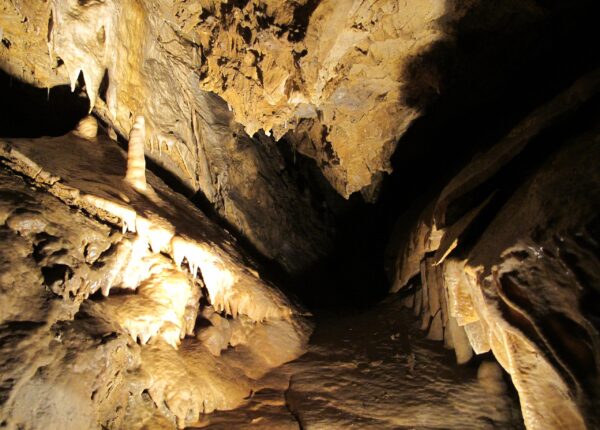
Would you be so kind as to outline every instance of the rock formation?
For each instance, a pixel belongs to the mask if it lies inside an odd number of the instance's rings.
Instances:
[[[301,355],[310,330],[300,313],[280,292],[262,280],[231,237],[209,221],[198,209],[151,174],[145,182],[142,162],[128,160],[118,145],[102,132],[92,136],[93,121],[86,117],[74,133],[58,138],[1,140],[1,156],[11,169],[25,176],[25,180],[3,172],[3,214],[2,283],[4,355],[2,418],[10,428],[92,428],[99,426],[137,428],[154,414],[173,421],[181,428],[197,421],[201,413],[233,408],[252,392],[253,382],[270,369]],[[197,323],[199,312],[219,330],[212,314],[232,325],[217,349]],[[135,145],[143,144],[143,130],[133,129],[129,155],[136,157]],[[244,352],[230,353],[225,364],[214,357],[230,346],[244,345]],[[65,396],[73,396],[72,401],[57,397],[56,384],[64,384]],[[72,421],[55,421],[58,413],[66,417],[73,415]],[[57,410],[67,400],[74,411]],[[272,334],[265,340],[264,329]]]
[[[374,374],[386,388],[397,384],[379,366],[414,377],[416,355],[409,350],[401,363],[361,356],[359,348],[337,348],[362,359],[338,358],[319,345],[301,362],[295,395],[315,396],[315,404],[296,397],[296,404],[321,406],[310,413],[293,411],[292,367],[279,367],[305,353],[312,327],[302,306],[277,288],[323,294],[324,265],[353,253],[350,263],[371,268],[362,257],[380,258],[387,241],[390,291],[401,295],[429,339],[454,350],[457,364],[473,366],[490,351],[516,387],[526,428],[598,428],[598,272],[599,149],[597,123],[600,54],[596,50],[598,1],[592,0],[426,0],[56,0],[42,1],[0,0],[0,78],[47,90],[47,101],[54,95],[74,105],[67,133],[35,133],[33,125],[20,134],[0,133],[0,428],[167,428],[205,425],[206,414],[237,408],[262,423],[256,411],[286,412],[282,428],[302,427],[302,416],[326,426],[359,423],[376,426],[421,426],[419,411],[401,419],[367,407],[387,402],[356,397],[353,383],[338,383],[332,375],[366,381]],[[484,397],[500,404],[455,425],[512,425],[510,384],[489,354],[479,368],[477,383],[465,376],[464,410],[474,415]],[[440,427],[456,399],[432,413],[425,425]],[[336,361],[326,386],[318,389],[307,379],[328,370],[327,359]],[[361,230],[379,232],[364,242],[345,242],[343,236]],[[437,368],[419,346],[418,359],[428,363],[425,379]],[[355,281],[366,291],[376,290],[375,276]],[[447,392],[459,377],[430,385]],[[330,397],[337,389],[347,391],[344,405]],[[489,128],[485,116],[497,116],[503,127]],[[264,402],[253,397],[257,390],[273,390]],[[339,272],[336,293],[348,293]],[[384,261],[377,261],[377,274],[384,279]],[[335,417],[314,418],[323,408]],[[405,384],[417,391],[421,379]],[[1,94],[5,113],[12,108]],[[365,207],[368,216],[352,218]],[[396,345],[384,344],[386,355]]]
[[[80,75],[92,109],[121,136],[128,137],[137,115],[145,116],[147,135],[145,154],[176,176],[191,193],[201,192],[225,220],[243,235],[264,255],[291,271],[302,270],[327,249],[329,227],[321,224],[310,199],[301,195],[288,175],[282,158],[271,139],[252,138],[236,125],[226,103],[199,87],[198,80],[201,58],[198,45],[185,38],[176,21],[178,5],[162,2],[89,2],[60,1],[44,3],[22,3],[3,2],[0,23],[4,44],[0,55],[3,70],[37,86],[48,87],[68,83],[75,89]]]
[[[599,157],[597,93],[600,88],[600,74],[596,71],[583,78],[562,94],[529,115],[500,142],[471,161],[424,211],[398,250],[394,271],[393,293],[411,286],[418,288],[406,301],[422,319],[422,326],[432,340],[443,340],[447,346],[454,349],[459,363],[467,362],[472,355],[491,351],[511,377],[518,392],[527,429],[597,427],[599,345],[595,311],[591,303],[595,300],[599,262],[597,236],[600,181],[597,166]]]

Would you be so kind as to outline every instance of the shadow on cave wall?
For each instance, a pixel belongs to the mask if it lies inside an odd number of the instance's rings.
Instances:
[[[394,173],[385,178],[378,201],[372,205],[363,203],[359,195],[353,195],[348,202],[340,202],[330,197],[337,220],[338,234],[336,250],[330,258],[305,273],[298,282],[296,290],[309,307],[352,306],[368,305],[386,296],[389,285],[382,263],[387,259],[386,247],[388,243],[401,241],[425,206],[453,175],[476,153],[485,149],[501,139],[520,119],[567,87],[578,77],[600,64],[600,53],[592,40],[600,40],[600,33],[597,21],[600,3],[592,0],[504,0],[500,2],[478,2],[468,8],[460,0],[448,0],[446,4],[446,18],[439,23],[448,37],[431,45],[411,60],[403,71],[405,82],[402,104],[417,108],[424,113],[400,140],[392,161]]]
[[[67,85],[54,87],[49,90],[45,88],[37,88],[18,80],[0,70],[0,137],[27,137],[58,136],[63,135],[72,130],[81,118],[87,115],[89,107],[89,102],[86,96],[79,90],[73,93]]]
[[[61,136],[73,130],[81,119],[88,115],[89,105],[89,100],[85,92],[85,82],[80,74],[77,88],[73,93],[68,85],[57,86],[50,89],[35,87],[9,75],[0,69],[0,137],[25,138],[34,138],[46,136]],[[171,172],[156,163],[151,158],[146,158],[147,167],[161,178],[173,189],[189,198],[193,195],[193,191]],[[117,143],[126,151],[128,143],[124,136],[118,136]],[[106,133],[105,123],[99,118],[102,133]]]

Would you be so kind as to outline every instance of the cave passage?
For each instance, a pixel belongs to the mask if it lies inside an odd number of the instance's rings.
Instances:
[[[0,427],[31,429],[329,429],[588,429],[600,427],[600,316],[597,304],[600,288],[600,52],[591,41],[598,40],[597,1],[466,2],[446,0],[425,7],[414,2],[341,2],[306,0],[284,4],[251,0],[159,4],[130,1],[18,3],[0,0],[7,19],[0,25],[0,358]],[[56,82],[72,84],[43,88],[47,77],[34,71],[49,61]]]

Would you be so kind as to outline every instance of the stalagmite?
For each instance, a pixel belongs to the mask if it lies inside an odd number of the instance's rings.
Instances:
[[[137,116],[131,130],[128,148],[126,181],[138,191],[146,191],[145,159],[144,149],[145,151],[146,130],[145,121],[143,116]]]
[[[600,69],[600,52],[591,40],[600,40],[599,0],[443,1],[399,0],[0,0],[0,428],[5,429],[224,429],[461,428],[600,429],[600,274]],[[295,297],[316,309],[314,321]]]
[[[427,338],[431,340],[440,341],[444,339],[444,328],[443,328],[441,312],[438,311],[433,318],[432,318],[427,336]]]
[[[74,132],[78,136],[90,140],[95,138],[97,136],[98,128],[98,124],[96,118],[90,115],[89,115],[80,120]]]
[[[579,387],[590,386],[591,366],[597,366],[599,350],[597,342],[576,339],[597,339],[597,330],[589,325],[590,311],[578,300],[589,295],[596,277],[590,277],[589,267],[597,267],[597,258],[583,249],[594,234],[589,229],[596,221],[599,182],[597,172],[598,146],[595,132],[582,132],[583,128],[560,128],[571,133],[568,141],[560,134],[554,142],[546,135],[558,125],[571,124],[581,109],[595,119],[597,114],[585,107],[591,94],[597,94],[600,83],[600,74],[596,71],[584,76],[565,91],[523,120],[500,142],[471,161],[441,192],[437,200],[422,212],[421,219],[415,223],[410,237],[434,237],[421,229],[426,225],[432,232],[440,227],[443,234],[427,246],[415,246],[411,240],[397,254],[396,279],[404,279],[408,263],[419,259],[425,309],[421,311],[424,328],[428,319],[427,309],[436,309],[435,300],[438,291],[442,313],[447,308],[447,321],[444,336],[445,346],[454,347],[458,363],[467,362],[473,354],[493,353],[498,362],[510,375],[519,395],[526,426],[532,429],[597,427],[597,418],[585,404],[598,398],[595,392]],[[487,364],[481,368],[483,384],[489,392],[500,392],[496,367]],[[534,163],[545,138],[552,142],[554,151]],[[437,339],[440,325],[434,318],[428,335]],[[489,366],[494,367],[494,378],[485,376]],[[409,285],[395,283],[392,292]],[[523,173],[515,175],[514,165],[519,165]],[[435,290],[434,273],[442,290]],[[430,257],[432,251],[437,251],[435,260]],[[587,361],[581,360],[581,353],[588,357]]]
[[[161,405],[160,415],[175,418],[181,427],[197,422],[200,413],[238,406],[248,394],[255,381],[271,369],[303,353],[311,327],[301,321],[300,312],[279,292],[262,280],[255,268],[247,267],[242,252],[227,233],[217,228],[191,203],[171,191],[155,176],[149,175],[150,184],[146,186],[143,159],[143,120],[139,116],[131,133],[130,156],[126,159],[114,141],[102,134],[91,140],[74,138],[79,135],[92,136],[89,117],[74,133],[55,139],[0,141],[0,153],[12,168],[36,180],[52,194],[72,206],[79,207],[116,227],[123,224],[123,233],[114,232],[116,242],[96,265],[103,275],[97,280],[92,271],[67,282],[64,291],[58,289],[66,280],[60,278],[54,289],[62,298],[78,297],[78,304],[85,300],[83,308],[88,318],[106,325],[122,339],[124,335],[130,339],[143,363],[132,386],[141,387],[135,398],[147,389],[155,403]],[[238,330],[233,345],[227,335],[213,338],[210,331],[196,325],[201,307],[214,306],[222,315],[213,313],[213,319],[227,325],[241,318],[245,321],[243,330]],[[213,354],[218,355],[222,349],[229,349],[226,361],[217,363]],[[27,220],[14,217],[8,221],[15,229]],[[120,187],[123,177],[138,192]],[[200,287],[206,286],[209,293],[202,305]],[[80,281],[90,277],[90,285],[81,291]],[[100,252],[86,246],[88,258]],[[183,260],[187,261],[191,274],[181,267]],[[58,253],[59,263],[71,260]],[[99,289],[104,297],[90,296]],[[71,144],[66,154],[62,150],[67,142]],[[46,169],[55,170],[60,176],[52,175]],[[87,169],[78,168],[84,162]],[[127,164],[127,174],[121,171]]]
[[[458,325],[455,318],[450,316],[448,322],[445,332],[445,338],[449,338],[449,344],[455,351],[457,363],[462,364],[466,363],[473,357],[473,351],[465,332],[463,328]]]
[[[502,369],[496,362],[490,361],[483,361],[479,366],[477,375],[480,382],[488,393],[500,394],[506,392],[506,385],[503,380]]]

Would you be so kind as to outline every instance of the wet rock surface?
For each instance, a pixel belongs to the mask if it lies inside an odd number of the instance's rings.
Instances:
[[[419,428],[428,429],[501,428],[522,429],[523,424],[517,399],[498,364],[488,358],[465,366],[456,366],[453,352],[442,348],[441,344],[427,339],[414,316],[406,309],[400,297],[391,297],[371,309],[319,313],[315,320],[316,328],[307,353],[297,360],[276,371],[290,376],[289,386],[283,391],[264,390],[256,393],[249,404],[229,413],[219,413],[206,417],[205,428],[332,429],[352,428],[361,429],[399,429]]]
[[[87,3],[57,1],[45,3],[3,3],[0,24],[3,40],[0,67],[11,75],[40,87],[70,84],[72,89],[81,88],[91,101],[89,107],[122,137],[128,137],[137,115],[146,117],[147,140],[143,143],[146,155],[181,188],[211,209],[222,222],[242,236],[261,254],[291,273],[302,270],[327,252],[332,229],[319,202],[298,187],[275,141],[263,134],[246,133],[241,125],[235,123],[233,115],[225,101],[200,87],[200,67],[204,64],[200,37],[185,33],[186,25],[179,17],[181,8],[188,13],[203,11],[200,2],[192,6],[177,2],[146,2],[142,4],[136,1]],[[207,10],[228,6],[217,2]],[[218,46],[227,42],[221,39],[210,43]]]
[[[92,321],[81,314],[73,321],[81,303],[110,276],[104,253],[122,236],[108,227],[65,205],[50,195],[35,188],[22,178],[3,168],[0,172],[0,192],[2,196],[2,237],[0,255],[2,270],[2,308],[0,332],[2,353],[0,366],[2,375],[0,412],[3,422],[10,428],[91,428],[103,423],[119,424],[118,408],[126,401],[128,394],[123,375],[134,366],[139,354],[129,343],[127,336],[116,327],[101,321]]]
[[[397,298],[370,310],[346,315],[325,315],[317,318],[318,329],[306,356],[264,376],[260,371],[294,358],[282,349],[291,344],[275,321],[264,324],[264,334],[250,321],[225,320],[230,328],[224,351],[217,354],[205,346],[206,337],[185,338],[176,351],[158,331],[139,340],[122,318],[138,318],[139,327],[145,333],[152,321],[134,316],[145,309],[149,318],[162,318],[155,305],[128,303],[145,294],[143,281],[135,293],[123,294],[115,286],[124,285],[115,280],[113,260],[123,253],[106,251],[113,243],[124,244],[132,239],[70,207],[44,191],[6,169],[2,171],[2,194],[14,196],[5,217],[2,259],[14,262],[2,271],[5,277],[25,272],[32,279],[22,279],[18,286],[4,283],[3,300],[11,297],[13,314],[4,315],[0,333],[4,359],[2,363],[2,417],[9,426],[28,428],[138,428],[173,428],[190,424],[200,415],[200,421],[189,428],[265,428],[274,429],[311,428],[395,428],[406,427],[438,428],[491,427],[492,423],[519,428],[519,415],[513,399],[507,397],[501,376],[491,382],[492,391],[477,380],[475,367],[459,369],[442,349],[423,338]],[[44,231],[56,234],[54,253],[68,260],[70,277],[52,281],[35,272],[33,256],[42,255],[48,262],[53,254]],[[91,271],[81,277],[81,268],[100,260],[98,278],[112,279],[112,289],[99,284]],[[228,409],[242,405],[238,410],[202,415],[216,409]],[[222,316],[208,312],[205,306],[203,314],[212,321]],[[42,236],[47,241],[35,244],[29,240]],[[90,281],[74,288],[73,279]],[[86,253],[77,260],[83,240]],[[126,260],[130,275],[136,266]],[[15,254],[21,242],[27,250]],[[220,330],[221,324],[212,323],[212,329]],[[179,333],[173,346],[179,345]]]
[[[126,172],[144,170],[143,160],[135,159],[135,133],[130,142],[130,163],[116,143],[107,138],[97,140],[95,120],[86,118],[74,132],[62,138],[2,141],[4,165],[0,182],[2,198],[2,298],[3,398],[1,417],[9,428],[139,428],[157,422],[163,428],[182,428],[199,420],[199,415],[242,405],[266,372],[301,354],[311,329],[299,309],[260,277],[233,239],[213,224],[188,201],[167,188],[157,177],[143,175],[132,181]],[[63,144],[72,145],[68,157],[62,152]]]
[[[308,352],[291,366],[295,369],[286,396],[289,407],[304,429],[350,428],[362,429],[439,428],[515,428],[522,428],[522,422],[516,398],[509,396],[501,371],[487,380],[477,377],[477,366],[460,367],[455,364],[452,354],[426,338],[409,312],[403,307],[399,298],[391,298],[367,311],[352,312],[345,315],[325,315],[320,318]]]
[[[11,428],[163,428],[187,427],[240,428],[457,428],[520,427],[520,419],[499,365],[507,371],[519,397],[524,424],[530,429],[598,427],[600,341],[598,324],[599,258],[598,49],[597,0],[503,0],[498,2],[439,0],[168,0],[24,1],[0,0],[0,283],[0,426]],[[303,354],[312,327],[305,310],[275,287],[303,290],[308,303],[322,305],[381,300],[388,287],[382,267],[386,258],[391,289],[418,320],[416,327],[394,298],[359,313],[322,313],[308,354],[292,364],[279,367]],[[454,351],[455,366],[437,342]]]

